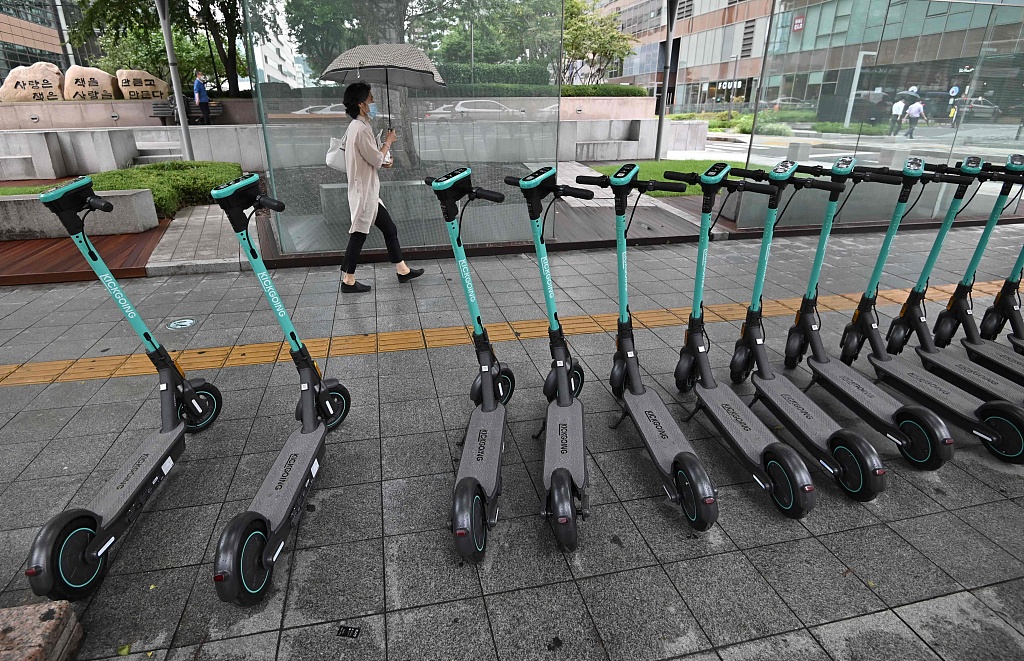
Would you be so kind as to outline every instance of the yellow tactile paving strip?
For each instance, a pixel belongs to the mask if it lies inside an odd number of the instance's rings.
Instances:
[[[16,365],[0,365],[0,386],[33,385],[151,374],[156,372],[146,355],[137,354],[27,363]],[[471,327],[445,327],[416,330],[387,332],[305,340],[313,358],[320,358],[445,347],[472,344]],[[264,343],[186,350],[172,354],[185,371],[272,363],[290,360],[287,342]],[[547,337],[548,324],[546,318],[485,325],[490,339],[495,342]],[[568,335],[581,335],[615,331],[618,316],[615,312],[562,318],[563,328]],[[687,324],[691,309],[687,307],[633,312],[635,326],[653,328]],[[705,318],[707,322],[744,320],[746,313],[746,304],[731,303],[705,306]],[[855,309],[861,296],[857,294],[819,296],[818,304],[821,311],[850,311]],[[792,316],[799,307],[801,298],[792,298],[762,301],[763,316]],[[907,297],[908,289],[891,289],[878,292],[878,304],[901,304]],[[928,301],[945,303],[957,285],[936,285],[929,288]],[[981,295],[996,295],[1003,281],[975,282],[974,291]]]

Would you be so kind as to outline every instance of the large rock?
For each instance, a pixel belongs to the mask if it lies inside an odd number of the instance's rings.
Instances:
[[[104,71],[97,68],[73,65],[65,73],[64,100],[75,101],[102,100],[106,101],[123,98],[120,88],[115,77]]]
[[[0,102],[19,102],[60,101],[64,100],[63,89],[64,76],[55,64],[44,62],[38,62],[30,66],[17,66],[10,72],[0,88]]]
[[[154,99],[168,99],[170,87],[167,83],[143,70],[133,70],[121,69],[116,72],[117,81],[124,98],[131,100]]]

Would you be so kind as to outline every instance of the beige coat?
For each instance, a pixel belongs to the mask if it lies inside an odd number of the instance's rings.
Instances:
[[[378,172],[384,161],[384,156],[377,144],[372,128],[366,118],[361,116],[351,121],[345,136],[345,147],[346,169],[349,184],[348,195],[351,218],[350,232],[368,233],[376,219],[378,210],[380,187]]]

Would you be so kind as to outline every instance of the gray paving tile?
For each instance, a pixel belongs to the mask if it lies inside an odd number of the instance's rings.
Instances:
[[[807,537],[809,533],[798,521],[789,519],[783,516],[774,505],[769,494],[754,483],[720,487],[718,494],[720,513],[719,524],[738,548],[747,548]],[[813,512],[808,516],[814,516]]]
[[[815,536],[867,526],[879,523],[879,519],[861,503],[850,498],[825,472],[815,472],[813,478],[817,493],[817,500],[813,512],[799,522]],[[885,498],[887,493],[883,492],[878,498]]]
[[[323,488],[319,486],[309,497],[295,543],[298,548],[327,545],[378,538],[382,535],[381,495],[379,482],[333,488]]]
[[[742,554],[735,552],[683,561],[665,566],[665,570],[709,639],[716,647],[749,639],[756,636],[770,635],[798,628],[801,623],[780,597]]]
[[[202,645],[204,649],[208,642],[229,639],[225,644],[240,642],[238,637],[264,632],[273,632],[275,652],[277,639],[276,634],[281,622],[286,589],[288,582],[291,558],[290,554],[283,554],[275,564],[271,584],[263,600],[253,606],[242,609],[235,605],[223,602],[218,598],[212,579],[214,573],[213,564],[199,566],[197,579],[189,597],[188,602],[174,636],[173,645],[179,647]]]
[[[579,580],[579,588],[601,636],[606,651],[610,659],[666,659],[710,648],[710,643],[676,591],[661,567],[652,567]]]
[[[166,658],[171,661],[273,661],[277,658],[278,646],[278,632],[274,631],[225,640],[206,641],[197,645],[172,649]]]
[[[687,519],[680,506],[673,503],[663,496],[623,502],[623,505],[648,546],[655,555],[659,562],[666,563],[736,550],[736,547],[719,525],[705,532],[694,531],[690,526]]]
[[[382,561],[382,539],[369,540],[296,551],[292,560],[291,578],[285,606],[283,626],[290,627],[347,619],[384,612],[384,581]]]
[[[40,526],[52,517],[64,510],[86,478],[85,474],[59,477],[37,479],[15,483],[0,495],[0,512],[9,513],[0,522],[0,529],[14,529],[32,526]]]
[[[1024,496],[1024,472],[1016,465],[1000,461],[979,446],[958,449],[954,457],[954,464],[1001,494],[1007,497],[1017,497]]]
[[[565,556],[552,541],[552,535],[549,524],[537,515],[504,520],[500,519],[498,525],[489,532],[485,557],[478,567],[479,576],[484,594],[516,590],[569,580],[571,576]]]
[[[830,661],[830,657],[806,630],[792,632],[739,644],[734,646],[718,650],[721,661],[752,661],[771,658],[783,659],[798,661]]]
[[[140,408],[140,404],[133,402],[120,402],[103,404],[84,406],[77,413],[61,430],[57,435],[63,437],[70,436],[93,435],[109,433],[118,433],[122,431]],[[152,427],[158,427],[159,418],[154,416],[152,420]]]
[[[60,431],[78,412],[78,408],[55,408],[44,410],[19,412],[0,429],[0,444],[12,444],[38,440],[49,440],[55,437]],[[5,389],[4,395],[8,394]]]
[[[895,471],[890,471],[887,475],[887,490],[873,501],[863,505],[882,521],[895,521],[939,512],[943,510],[942,506],[926,495]]]
[[[656,560],[621,504],[591,506],[591,515],[587,520],[578,522],[579,545],[575,552],[567,553],[567,559],[574,577],[578,578],[655,564]],[[552,533],[552,545],[555,540]]]
[[[999,500],[1004,497],[955,465],[949,465],[938,471],[917,471],[897,465],[893,469],[921,491],[947,509],[954,509]]]
[[[951,514],[943,513],[890,524],[897,533],[913,545],[959,583],[969,588],[982,586],[1024,575],[1024,564]],[[965,549],[970,549],[970,553],[964,553]]]
[[[447,437],[444,433],[432,432],[426,432],[414,435],[382,438],[380,446],[384,476],[387,480],[441,473],[449,473],[452,469],[451,455],[449,450]]]
[[[754,549],[747,552],[750,561],[786,602],[805,625],[819,624],[863,614],[884,608],[884,604],[869,590],[856,574],[833,556],[818,540],[807,539]]]
[[[896,614],[905,622],[934,650],[946,659],[1015,660],[1024,659],[1024,637],[970,593],[963,592],[913,604],[896,609]]]
[[[225,500],[251,500],[256,494],[260,486],[272,467],[278,451],[243,455],[239,460],[229,487],[224,497]],[[228,472],[225,472],[225,480]]]
[[[889,606],[893,607],[961,590],[959,584],[916,549],[885,525],[858,529],[825,536],[818,539]]]
[[[89,381],[65,382],[52,383],[25,405],[24,410],[38,410],[54,408],[83,406],[93,397],[103,384],[101,380],[91,380]]]
[[[1024,579],[1018,579],[975,590],[973,594],[1020,633],[1024,635]]]
[[[645,447],[617,451],[596,453],[592,454],[618,498],[622,500],[630,500],[655,496],[664,493],[660,475]]]
[[[583,603],[578,589],[570,582],[485,597],[498,657],[526,660],[555,658],[571,660],[587,660],[608,659],[595,626]]]
[[[9,583],[16,573],[22,568],[37,532],[35,527],[0,532],[0,590]]]
[[[151,501],[150,509],[165,509],[221,503],[226,499],[230,477],[235,471],[238,461],[238,457],[223,457],[215,460],[203,460],[181,461],[169,475]]]
[[[1001,501],[955,511],[954,514],[963,521],[999,545],[1020,560],[1024,560],[1024,537],[1020,534],[1024,527],[1024,508],[1011,501]]]
[[[37,462],[46,461],[38,457],[41,450],[47,445],[47,441],[34,441],[36,442],[0,445],[0,478],[6,486],[0,489],[0,493],[12,482],[19,477],[26,468]],[[88,471],[93,466],[89,466]]]
[[[453,661],[484,661],[498,658],[491,634],[483,599],[478,598],[393,612],[387,614],[388,647],[389,657],[399,659],[447,659]]]
[[[454,477],[451,473],[434,475],[383,482],[382,491],[384,514],[384,535],[392,535],[434,529],[447,528],[454,486]]]
[[[91,633],[84,640],[79,652],[80,660],[113,656],[123,646],[128,644],[134,653],[169,648],[175,627],[184,609],[198,570],[194,566],[168,570],[108,577],[90,604],[82,620],[83,628]]]
[[[389,611],[475,597],[480,595],[480,583],[475,566],[466,563],[455,553],[451,533],[446,530],[434,530],[384,538],[385,584],[386,604]]]

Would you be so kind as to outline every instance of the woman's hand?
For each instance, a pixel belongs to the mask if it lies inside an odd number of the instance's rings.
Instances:
[[[386,132],[384,141],[386,145],[390,146],[397,140],[397,136],[396,132],[392,129],[391,129]]]

